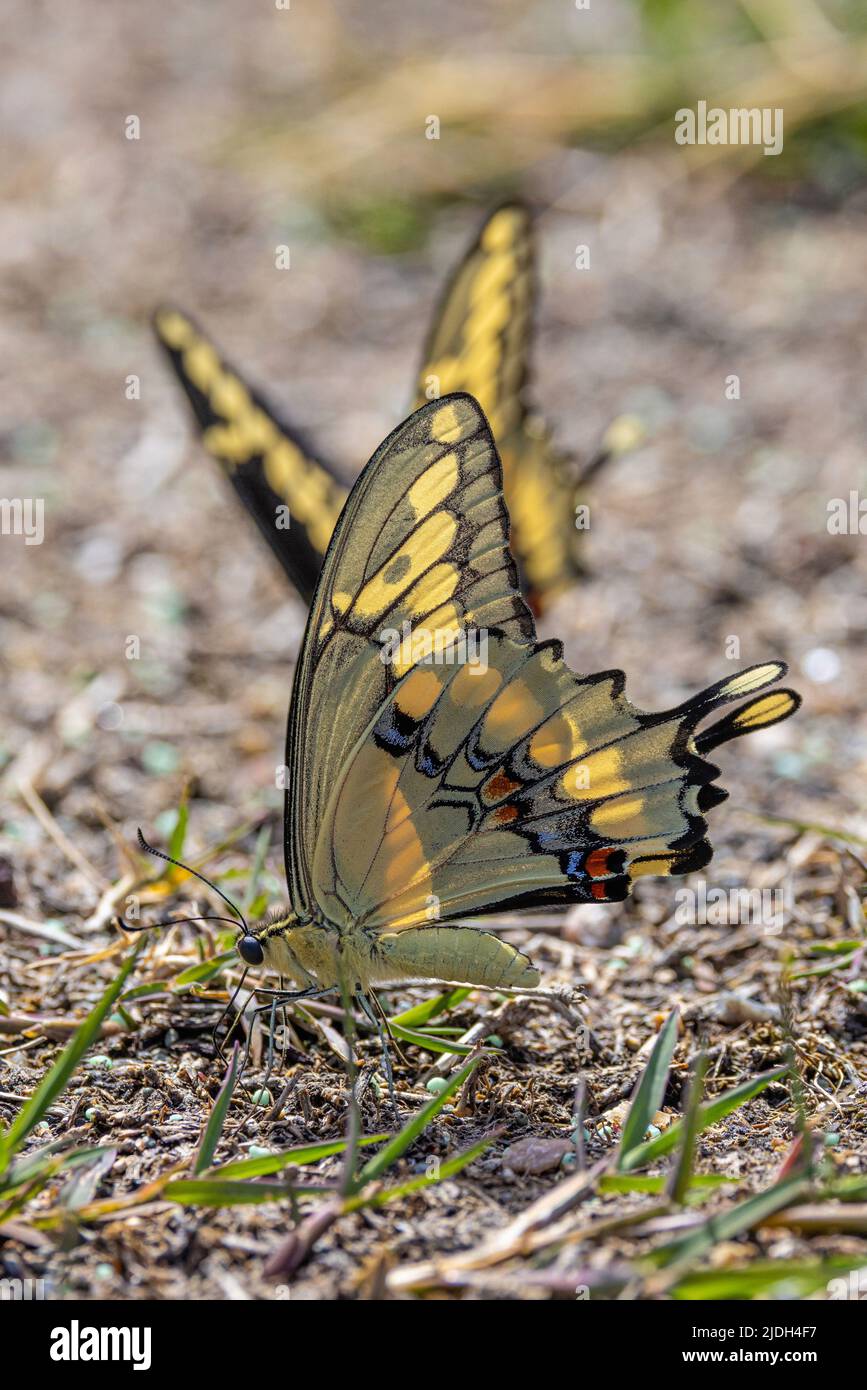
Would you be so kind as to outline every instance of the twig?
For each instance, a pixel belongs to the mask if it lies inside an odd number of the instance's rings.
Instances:
[[[6,909],[0,909],[0,923],[20,932],[45,939],[68,947],[72,949],[83,949],[86,944],[69,933],[62,927],[48,923],[38,923]]]
[[[95,868],[69,839],[31,783],[23,779],[18,785],[18,791],[36,818],[64,855],[98,890],[102,890],[107,879]]]

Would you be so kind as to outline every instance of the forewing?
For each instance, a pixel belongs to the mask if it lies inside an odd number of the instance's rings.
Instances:
[[[174,368],[198,422],[206,450],[218,462],[305,603],[309,603],[333,528],[347,494],[331,468],[314,454],[296,433],[279,421],[265,402],[232,368],[192,320],[177,308],[165,307],[154,315],[154,329]]]
[[[516,203],[498,208],[487,221],[449,282],[434,318],[417,384],[416,406],[436,392],[467,391],[478,400],[490,424],[502,462],[505,496],[511,519],[511,549],[520,569],[522,588],[536,613],[572,584],[579,573],[572,494],[567,462],[555,449],[543,420],[528,408],[527,388],[536,294],[536,255],[530,211]]]
[[[527,208],[512,203],[496,210],[487,220],[474,244],[470,247],[446,287],[431,326],[418,379],[414,407],[419,407],[433,395],[461,391],[475,396],[485,414],[499,448],[520,429],[526,412],[524,401],[535,294],[535,252],[531,219]]]
[[[412,652],[387,650],[389,634],[401,635],[406,627],[436,648],[469,629],[499,631],[519,648],[535,640],[534,622],[519,593],[515,568],[508,547],[508,520],[503,503],[499,460],[484,416],[471,396],[456,395],[430,402],[398,427],[378,450],[356,482],[332,538],[310,614],[296,675],[287,742],[286,868],[294,907],[301,912],[312,904],[311,862],[329,795],[351,759],[355,746],[413,660]],[[357,836],[376,835],[377,827],[357,824]]]

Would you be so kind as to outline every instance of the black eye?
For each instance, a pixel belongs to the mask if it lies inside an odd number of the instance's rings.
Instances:
[[[240,939],[237,946],[240,955],[246,964],[253,966],[261,965],[264,960],[264,950],[257,938],[251,934],[247,934]]]

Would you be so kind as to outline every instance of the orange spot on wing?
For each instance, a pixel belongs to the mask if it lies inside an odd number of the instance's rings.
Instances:
[[[591,878],[598,878],[604,876],[608,871],[608,860],[613,851],[610,847],[593,850],[587,857],[584,867]]]
[[[492,776],[482,789],[483,798],[489,802],[501,800],[510,795],[521,788],[522,782],[510,779],[504,771],[500,770]]]

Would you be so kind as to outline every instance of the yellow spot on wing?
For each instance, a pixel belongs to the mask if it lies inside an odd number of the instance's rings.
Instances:
[[[624,797],[620,796],[609,802],[605,802],[593,812],[590,819],[592,827],[603,839],[612,834],[622,839],[636,836],[647,832],[642,817],[645,801],[643,796]]]
[[[467,325],[467,338],[496,336],[505,328],[509,322],[510,306],[506,296],[480,304],[474,308],[469,317]]]
[[[529,756],[541,767],[552,768],[579,756],[586,746],[573,724],[561,711],[556,711],[533,735],[529,744]]]
[[[490,299],[492,295],[499,295],[514,277],[516,266],[514,255],[504,254],[492,258],[483,264],[472,286],[470,296],[471,302],[475,305]]]
[[[364,586],[355,601],[354,611],[363,617],[376,617],[393,604],[414,584],[423,572],[431,566],[448,550],[456,535],[458,523],[448,512],[438,511],[427,518],[410,536],[405,543]]]
[[[267,482],[277,495],[282,497],[291,504],[293,494],[298,485],[301,454],[297,447],[285,437],[280,439],[268,450],[264,460],[264,470]]]
[[[209,393],[214,377],[221,371],[220,362],[216,352],[211,346],[202,340],[197,340],[184,352],[183,363],[184,369],[191,382],[206,395]]]
[[[408,500],[418,521],[429,513],[454,491],[459,479],[459,459],[457,453],[453,451],[446,454],[423,473],[409,489]]]
[[[623,756],[620,750],[613,747],[593,754],[568,769],[561,780],[562,792],[571,797],[581,799],[595,799],[617,795],[629,788],[629,781],[620,774],[623,767]]]
[[[393,669],[398,677],[403,676],[416,662],[428,657],[433,653],[447,653],[450,644],[459,637],[461,630],[461,623],[458,611],[454,604],[447,604],[428,615],[424,628],[417,629],[408,642],[402,642],[393,662]]]
[[[525,215],[516,209],[503,208],[492,217],[483,231],[480,244],[485,253],[507,249],[512,245],[521,232],[525,223]]]
[[[456,443],[472,434],[478,425],[478,416],[466,400],[449,401],[443,405],[432,415],[429,426],[431,437],[438,442]]]
[[[430,711],[439,696],[442,686],[442,677],[434,670],[415,670],[397,690],[395,699],[398,710],[413,719],[420,719]]]
[[[177,351],[185,348],[195,334],[190,321],[176,311],[163,311],[158,313],[155,320],[157,329],[163,341],[170,347]]]
[[[475,708],[488,702],[502,682],[502,676],[493,666],[485,670],[467,665],[462,665],[449,687],[449,698],[459,708]]]
[[[795,707],[795,702],[786,691],[772,693],[751,703],[735,714],[734,722],[738,729],[757,729],[768,723],[776,722]]]
[[[452,596],[459,582],[460,574],[456,567],[446,562],[441,562],[426,573],[406,598],[405,602],[410,615],[422,617],[428,614],[448,601]]]
[[[519,679],[510,683],[496,698],[484,718],[481,736],[483,743],[487,737],[491,737],[497,742],[504,740],[514,742],[536,725],[543,714],[543,709],[524,682]]]
[[[655,876],[669,874],[673,864],[673,860],[671,856],[667,857],[637,861],[629,866],[629,875],[631,879],[651,875]]]
[[[213,384],[210,396],[210,402],[215,413],[228,417],[239,415],[251,407],[251,399],[248,391],[239,379],[222,371]]]
[[[782,673],[782,669],[779,663],[769,663],[741,673],[725,684],[720,693],[721,697],[736,697],[748,694],[778,679]]]

